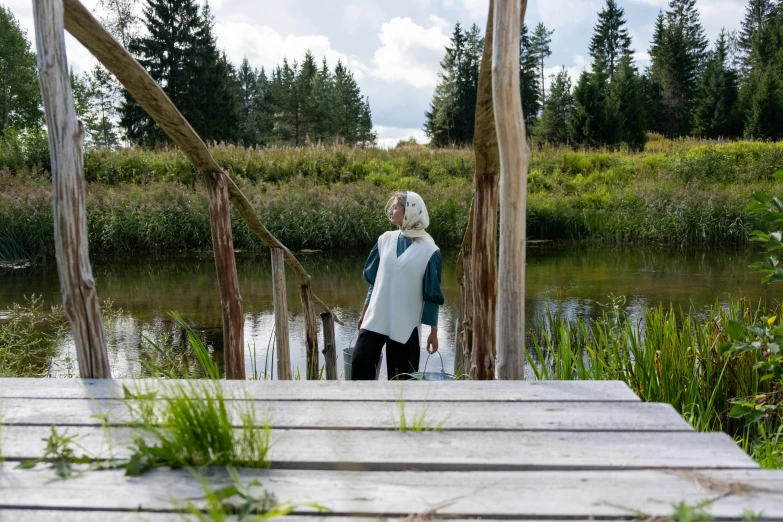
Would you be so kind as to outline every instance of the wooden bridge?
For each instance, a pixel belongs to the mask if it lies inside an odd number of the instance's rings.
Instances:
[[[295,519],[311,521],[327,514],[332,521],[404,517],[423,521],[435,518],[532,519],[623,519],[672,516],[678,503],[702,508],[718,519],[739,519],[752,513],[764,520],[783,519],[783,471],[763,471],[724,433],[696,433],[670,405],[642,402],[621,382],[518,381],[418,382],[270,381],[223,382],[224,392],[252,401],[259,416],[271,418],[271,470],[241,470],[242,481],[257,479],[280,500],[318,504],[330,510],[324,515],[304,506],[293,511]],[[127,442],[135,430],[126,424],[122,385],[137,386],[140,382],[163,391],[177,381],[2,379],[0,383],[0,408],[5,413],[0,435],[5,462],[0,465],[0,519],[4,521],[159,521],[182,520],[175,510],[178,501],[203,502],[203,490],[188,471],[160,468],[135,478],[125,477],[122,470],[90,471],[70,480],[58,480],[50,466],[40,464],[33,469],[17,469],[20,460],[41,458],[52,425],[74,437],[95,459],[128,458]],[[401,396],[409,418],[425,411],[427,422],[441,425],[442,431],[406,432],[395,430]],[[207,475],[215,488],[228,483],[224,469],[211,469]],[[100,418],[110,418],[114,448],[110,450]]]

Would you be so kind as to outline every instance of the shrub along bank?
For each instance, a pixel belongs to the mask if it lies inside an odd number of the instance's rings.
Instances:
[[[532,239],[587,239],[611,242],[644,242],[670,244],[675,246],[746,242],[750,231],[764,223],[743,211],[753,191],[772,191],[771,173],[783,166],[783,143],[672,141],[653,138],[644,153],[575,150],[534,145],[528,185],[528,233]],[[390,150],[333,147],[255,150],[228,146],[211,147],[215,158],[237,181],[271,231],[292,249],[368,247],[388,227],[382,209],[393,190],[408,189],[421,193],[431,210],[431,233],[443,247],[459,245],[466,224],[472,191],[473,155],[469,149],[433,149],[409,145]],[[210,249],[210,236],[206,193],[198,174],[179,150],[120,149],[116,151],[92,150],[85,153],[85,170],[88,181],[88,217],[91,251],[109,253],[133,250]],[[53,254],[50,184],[47,172],[40,167],[40,147],[30,147],[30,157],[25,156],[25,148],[0,144],[0,259],[45,256]],[[234,222],[236,248],[250,250],[261,245],[238,218]]]

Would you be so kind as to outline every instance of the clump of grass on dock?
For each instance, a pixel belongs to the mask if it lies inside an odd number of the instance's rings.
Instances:
[[[130,417],[131,424],[140,430],[134,438],[131,448],[133,454],[126,468],[127,475],[137,475],[153,467],[165,466],[178,467],[196,467],[226,465],[253,468],[269,468],[267,456],[270,445],[270,421],[258,422],[253,401],[228,401],[218,382],[203,382],[198,384],[189,383],[167,389],[165,395],[125,389],[125,401]],[[239,419],[239,427],[235,429],[234,418]]]
[[[393,416],[392,422],[396,431],[407,432],[441,431],[450,416],[450,414],[437,422],[431,418],[426,398],[414,412],[407,411],[407,403],[404,397],[404,393],[401,388],[396,394],[396,398],[395,403],[397,411]]]

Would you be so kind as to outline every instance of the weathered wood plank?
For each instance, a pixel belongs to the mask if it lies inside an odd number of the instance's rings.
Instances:
[[[715,500],[706,510],[719,519],[741,518],[748,509],[769,520],[783,517],[783,472],[754,470],[696,472],[680,471],[596,471],[472,472],[469,479],[463,472],[378,472],[262,470],[241,470],[243,480],[257,479],[280,500],[300,503],[294,514],[303,514],[314,511],[301,503],[317,503],[330,509],[333,515],[396,516],[435,511],[440,516],[495,518],[574,517],[632,517],[640,514],[666,516],[673,514],[673,505],[682,501],[693,506],[711,498]],[[17,470],[12,462],[0,465],[0,507],[52,509],[134,509],[164,511],[172,509],[172,499],[192,499],[196,504],[203,493],[199,484],[184,470],[154,470],[140,478],[127,478],[119,471],[90,472],[69,481],[53,481],[53,472],[48,469]],[[215,488],[227,483],[224,470],[210,470],[209,479]]]
[[[616,401],[639,402],[639,398],[623,383],[616,381],[540,381],[518,382],[454,381],[435,382],[377,381],[370,382],[350,381],[249,381],[245,382],[221,382],[222,389],[231,394],[246,394],[255,399],[287,401],[319,400],[324,401],[394,401],[402,390],[406,401],[453,402],[489,401],[498,402],[612,402]],[[157,390],[182,385],[186,381],[142,380],[57,379],[6,378],[0,380],[0,398],[44,398],[73,399],[90,398],[103,399],[123,397],[123,386]],[[187,384],[204,384],[197,381],[188,381]]]
[[[426,411],[426,419],[434,424],[442,423],[442,428],[447,430],[476,431],[508,430],[517,431],[691,431],[691,427],[670,405],[655,403],[478,403],[474,402],[459,405],[454,403],[414,403],[405,405],[405,414],[409,422],[419,413]],[[400,421],[399,405],[394,402],[337,402],[305,401],[301,402],[255,401],[253,405],[259,419],[271,418],[271,427],[283,429],[292,428],[392,430]],[[4,416],[3,423],[19,425],[52,425],[95,426],[100,424],[98,417],[105,416],[114,424],[127,423],[128,415],[123,401],[114,399],[74,400],[41,399],[32,401],[25,399],[4,399],[3,404]],[[242,401],[229,401],[228,405],[238,427],[237,410],[249,403]]]
[[[272,430],[268,457],[276,469],[347,470],[358,471],[402,471],[406,470],[441,471],[587,470],[675,468],[688,469],[755,469],[759,466],[724,433],[669,432],[661,433],[609,432],[461,432],[457,431],[425,432],[382,431],[368,436],[366,432],[337,430]],[[137,430],[126,428],[111,428],[110,443],[105,430],[95,427],[71,427],[58,430],[72,435],[93,459],[129,458],[128,446]],[[42,426],[12,426],[3,429],[3,455],[8,460],[38,459],[44,452],[50,428]]]
[[[111,378],[105,334],[96,287],[89,258],[87,230],[86,193],[83,160],[84,126],[77,118],[69,79],[65,45],[63,3],[57,0],[34,0],[33,5],[37,54],[37,64],[45,112],[52,169],[54,229],[55,251],[64,311],[68,318],[76,350],[80,377]]]
[[[322,327],[324,342],[324,347],[323,351],[325,364],[324,363],[326,379],[330,381],[337,380],[338,376],[337,369],[337,354],[334,321],[333,315],[327,312],[320,313],[322,323]]]
[[[169,522],[198,521],[196,517],[179,513],[164,513],[146,512],[142,513],[110,511],[43,510],[29,509],[6,509],[0,511],[0,521],[7,522],[104,522],[108,521],[115,522]],[[378,521],[374,518],[360,517],[340,517],[309,515],[305,516],[291,515],[284,518],[285,522],[367,522]],[[226,519],[233,522],[237,521],[237,516],[230,516]]]

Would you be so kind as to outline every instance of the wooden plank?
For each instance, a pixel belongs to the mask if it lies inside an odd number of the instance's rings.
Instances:
[[[171,522],[198,521],[196,517],[178,513],[164,513],[146,512],[142,513],[113,511],[89,511],[55,510],[15,509],[0,510],[0,521],[6,522],[104,522],[108,521],[115,522]],[[371,522],[377,519],[362,517],[338,517],[310,515],[306,516],[291,515],[284,518],[285,522]],[[226,520],[234,522],[238,519],[234,516],[229,516]]]
[[[502,430],[523,431],[691,431],[691,426],[668,404],[648,403],[473,403],[459,404],[452,403],[406,403],[404,411],[409,424],[415,416],[426,412],[426,420],[434,424],[442,424],[443,429],[482,431]],[[271,418],[272,428],[361,429],[392,429],[400,422],[399,404],[392,402],[338,402],[304,401],[299,402],[253,401],[258,419]],[[120,424],[128,421],[126,407],[121,399],[73,400],[43,399],[36,400],[18,399],[4,399],[3,403],[4,417],[2,423],[20,425],[74,425],[93,426],[100,425],[98,416],[106,416],[112,423]],[[228,405],[238,427],[237,409],[248,405],[248,401],[229,401]]]
[[[249,381],[245,382],[221,382],[222,389],[231,394],[247,393],[249,397],[266,400],[291,401],[313,400],[346,402],[351,401],[394,401],[402,391],[406,401],[455,402],[487,401],[500,402],[602,402],[607,401],[640,402],[638,397],[623,383],[618,381],[533,381],[519,382],[449,381],[437,382],[375,381],[371,382],[349,381],[292,381],[288,382]],[[44,398],[75,399],[88,398],[105,399],[123,396],[122,386],[155,390],[182,385],[185,381],[143,380],[131,380],[0,378],[0,398]],[[186,381],[189,384],[202,385],[204,381]]]
[[[703,472],[675,471],[593,471],[473,472],[468,476],[461,472],[379,472],[260,470],[240,470],[243,481],[257,479],[281,501],[293,501],[300,505],[294,514],[314,512],[303,503],[317,503],[330,509],[332,515],[391,516],[436,512],[438,516],[497,518],[633,517],[639,515],[670,516],[678,502],[696,505],[708,499],[715,499],[707,510],[718,519],[741,518],[749,510],[760,514],[762,520],[783,519],[783,472],[763,470],[732,470]],[[173,499],[191,499],[196,503],[202,495],[202,489],[186,470],[153,470],[140,478],[127,478],[120,470],[91,472],[68,481],[53,481],[54,473],[49,469],[18,470],[10,462],[0,465],[0,507],[50,509],[133,509],[161,511],[171,510]],[[215,488],[227,484],[225,471],[214,469],[207,475]]]
[[[303,284],[299,286],[302,311],[302,315],[304,319],[305,340],[307,375],[307,380],[319,380],[319,361],[316,317],[314,308],[312,288],[309,284]]]
[[[272,430],[268,457],[274,468],[285,469],[388,471],[418,470],[427,471],[483,471],[576,470],[679,468],[684,469],[727,469],[732,468],[755,469],[759,466],[724,433],[668,432],[664,433],[604,432],[515,432],[507,431],[485,432],[414,432],[382,431],[369,436],[365,432],[336,430]],[[60,433],[67,432],[90,457],[95,459],[130,458],[128,446],[137,431],[129,428],[111,428],[111,446],[104,429],[95,427],[59,428]],[[33,460],[43,455],[51,428],[42,426],[12,426],[3,429],[3,455],[8,460]]]
[[[69,79],[65,45],[63,3],[58,0],[34,0],[33,5],[37,55],[37,64],[44,106],[52,168],[54,231],[55,252],[62,296],[63,308],[68,318],[76,350],[80,377],[111,378],[105,334],[96,287],[89,260],[86,203],[86,184],[84,175],[83,150],[84,126],[77,118]]]
[[[324,348],[323,353],[324,355],[326,379],[330,381],[337,380],[338,376],[337,369],[337,354],[334,323],[334,319],[332,315],[326,311],[320,314],[322,322],[322,327],[324,342]]]

